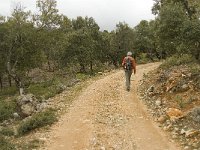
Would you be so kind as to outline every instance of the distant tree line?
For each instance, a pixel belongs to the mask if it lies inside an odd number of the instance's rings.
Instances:
[[[53,71],[71,66],[75,66],[77,71],[84,72],[93,72],[95,66],[97,68],[99,64],[111,64],[117,67],[120,64],[123,57],[128,51],[133,51],[137,61],[145,57],[151,60],[166,58],[175,54],[190,54],[198,60],[200,59],[200,38],[200,22],[199,17],[200,5],[198,0],[154,0],[155,3],[152,9],[152,13],[155,14],[155,20],[148,21],[144,20],[139,23],[136,27],[132,28],[124,22],[121,22],[116,25],[116,29],[110,32],[105,30],[101,32],[99,26],[92,17],[78,17],[75,19],[69,19],[66,15],[59,14],[56,0],[36,0],[36,5],[38,12],[36,15],[29,11],[25,11],[23,7],[19,6],[14,9],[11,16],[9,17],[0,16],[0,86],[3,87],[2,80],[6,76],[11,86],[11,81],[15,81],[16,86],[20,89],[24,87],[22,82],[26,77],[27,73],[34,68],[42,68],[45,66],[49,71]]]

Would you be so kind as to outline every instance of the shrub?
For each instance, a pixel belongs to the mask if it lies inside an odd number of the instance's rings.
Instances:
[[[64,89],[62,89],[58,88],[60,84],[66,85],[67,83],[68,82],[64,80],[66,79],[58,78],[58,77],[51,80],[52,81],[47,81],[40,83],[31,84],[27,90],[28,90],[28,93],[32,93],[32,94],[36,95],[36,97],[40,100],[41,100],[43,96],[44,99],[46,99],[50,98],[56,95],[57,94],[61,93]]]
[[[14,145],[8,141],[2,136],[0,134],[0,149],[3,150],[15,150],[16,149]]]
[[[84,80],[88,79],[89,75],[86,73],[77,73],[76,76],[76,78],[80,80]]]
[[[12,117],[14,112],[15,112],[16,108],[16,106],[17,106],[15,101],[0,101],[0,122],[1,122],[8,119]]]
[[[0,134],[7,136],[11,136],[14,135],[14,131],[10,128],[3,128],[0,132]]]
[[[14,86],[10,87],[3,88],[0,92],[0,100],[4,100],[6,97],[10,96],[14,96],[16,93],[17,95],[18,89]]]
[[[169,58],[162,64],[161,64],[160,68],[165,69],[169,68],[173,66],[177,66],[187,64],[194,63],[196,61],[195,58],[190,55],[185,54],[178,56],[179,55],[175,55]]]
[[[195,64],[191,64],[189,67],[192,74],[200,74],[200,65],[197,63],[193,63]]]
[[[146,53],[142,53],[139,55],[139,59],[137,61],[138,64],[145,64],[149,62],[150,62],[150,60],[147,55]]]
[[[38,149],[41,143],[38,139],[33,139],[35,140],[32,140],[27,143],[20,143],[20,145],[18,145],[18,148],[22,150],[29,150]]]
[[[43,127],[47,125],[50,125],[56,121],[57,121],[56,115],[54,110],[50,109],[48,110],[47,110],[43,112],[38,113],[34,115],[30,118],[20,124],[18,130],[18,135],[23,135],[37,128]]]

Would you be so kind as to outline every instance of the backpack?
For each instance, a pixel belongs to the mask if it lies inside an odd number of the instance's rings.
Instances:
[[[127,57],[126,60],[125,65],[125,69],[129,71],[132,70],[132,64],[131,59]]]

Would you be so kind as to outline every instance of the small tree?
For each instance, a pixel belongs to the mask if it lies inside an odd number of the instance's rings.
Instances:
[[[40,64],[41,56],[42,56],[40,52],[37,48],[37,46],[35,42],[35,30],[33,25],[34,24],[30,22],[30,12],[25,12],[21,6],[14,9],[14,10],[11,17],[9,19],[5,24],[6,28],[4,30],[6,35],[4,39],[4,51],[5,57],[6,69],[10,77],[15,81],[16,85],[20,90],[20,94],[24,93],[23,92],[23,82],[22,82],[26,74],[30,69],[34,68]]]

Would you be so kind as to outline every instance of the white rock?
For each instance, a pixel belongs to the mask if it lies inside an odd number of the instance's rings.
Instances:
[[[100,149],[101,150],[106,150],[105,147],[102,146]]]
[[[185,134],[187,132],[183,129],[181,129],[180,134]]]
[[[156,100],[155,104],[158,106],[162,105],[161,104],[161,100]]]
[[[184,150],[188,150],[189,148],[189,146],[185,146],[184,149]]]
[[[16,112],[12,114],[14,115],[13,116],[15,119],[20,117],[18,113]]]

